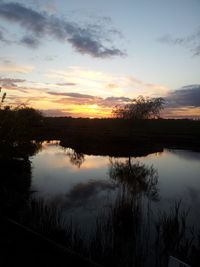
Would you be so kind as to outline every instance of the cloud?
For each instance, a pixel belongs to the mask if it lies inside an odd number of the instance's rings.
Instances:
[[[54,204],[56,202],[63,208],[68,209],[81,207],[88,204],[91,200],[94,201],[102,191],[109,191],[114,190],[116,186],[110,182],[109,182],[105,180],[90,180],[89,182],[85,183],[79,183],[75,184],[73,188],[66,194],[57,196],[54,200]]]
[[[77,98],[85,98],[93,99],[96,97],[89,95],[77,93],[70,93],[56,92],[48,92],[48,94],[53,95],[61,96],[65,96]]]
[[[29,36],[27,35],[23,37],[20,41],[20,43],[25,45],[31,48],[36,48],[38,47],[40,43],[38,39],[32,36]]]
[[[52,117],[58,117],[71,116],[72,114],[72,113],[66,110],[56,109],[48,109],[44,110],[41,110],[43,115],[49,117],[49,116]]]
[[[133,99],[125,97],[108,97],[104,99],[103,99],[101,103],[101,106],[113,108],[115,106],[119,105],[123,105],[131,102]]]
[[[61,86],[73,86],[78,85],[76,83],[68,82],[65,82],[61,83],[56,83],[56,85]]]
[[[173,91],[168,93],[168,95],[164,98],[166,102],[165,108],[162,113],[164,117],[173,118],[199,118],[200,116],[200,85],[196,84],[192,85],[189,85],[185,86],[178,90]]]
[[[39,1],[39,3],[41,7],[41,9],[49,13],[50,14],[52,14],[56,12],[57,8],[58,1],[56,0],[43,0],[41,4],[41,1]],[[35,0],[34,1],[35,3]]]
[[[158,39],[159,42],[171,45],[176,45],[184,47],[188,49],[192,52],[193,56],[199,56],[200,54],[200,29],[198,29],[194,34],[186,36],[187,37],[172,37],[170,34],[166,35],[163,36]]]
[[[0,30],[0,40],[1,42],[5,42],[4,34],[2,30]]]
[[[196,84],[197,85],[188,85],[183,87],[179,90],[175,90],[175,91],[169,93],[167,97],[165,98],[167,102],[167,107],[173,107],[171,108],[182,107],[200,107],[200,85]]]
[[[40,34],[44,32],[45,28],[45,23],[47,23],[45,17],[41,14],[18,3],[0,3],[0,17],[9,21],[16,22],[17,22],[26,28],[30,31],[37,33],[35,34]]]
[[[60,41],[65,41],[71,44],[73,48],[77,51],[82,54],[87,54],[91,56],[99,58],[103,58],[117,56],[123,56],[127,53],[113,46],[111,38],[115,36],[117,31],[115,29],[111,29],[105,30],[102,25],[91,25],[81,26],[76,23],[60,19],[52,15],[45,13],[40,13],[19,3],[8,3],[0,2],[0,18],[1,18],[10,22],[17,23],[26,30],[29,35],[29,39],[28,37],[22,39],[23,43],[24,43],[30,47],[36,47],[45,35],[48,35]],[[30,33],[32,36],[30,39]]]
[[[7,44],[13,43],[10,41],[5,37],[7,32],[5,28],[1,26],[0,27],[0,42]]]
[[[119,86],[116,84],[108,84],[107,83],[106,88],[110,89],[117,88]]]
[[[71,82],[76,83],[80,86],[82,90],[92,92],[93,95],[94,88],[97,95],[101,95],[108,96],[112,95],[119,96],[125,95],[129,97],[135,97],[142,94],[142,95],[156,97],[161,96],[165,96],[170,90],[169,88],[155,84],[152,84],[147,82],[141,81],[133,77],[129,77],[115,74],[97,71],[77,66],[71,66],[64,70],[49,70],[49,74],[45,74],[49,78],[54,79],[58,82]]]
[[[52,61],[58,56],[54,56],[50,55],[52,56],[47,56],[43,59],[47,61]]]
[[[22,79],[16,79],[4,78],[0,78],[0,82],[1,86],[7,88],[14,87],[18,87],[17,83],[22,83],[26,81]]]
[[[127,102],[131,102],[132,99],[124,97],[110,97],[104,98],[96,96],[85,94],[78,93],[74,93],[68,92],[69,93],[61,92],[48,92],[49,95],[58,96],[58,97],[59,98],[51,100],[55,103],[65,104],[84,105],[97,105],[103,107],[110,107],[110,108],[117,105],[126,103]],[[65,96],[64,98],[62,97]]]
[[[109,48],[107,48],[98,41],[100,40],[95,40],[90,37],[92,36],[82,35],[84,34],[79,34],[77,35],[73,35],[71,39],[70,37],[68,40],[75,49],[82,54],[89,54],[94,56],[95,57],[103,58],[115,56],[123,56],[126,54],[120,50],[113,47]]]
[[[77,66],[71,66],[66,70],[50,70],[50,74],[47,74],[47,77],[56,79],[60,81],[73,82],[78,83],[83,85],[83,83],[88,86],[88,85],[92,85],[94,88],[94,84],[95,82],[95,87],[97,87],[99,83],[104,83],[108,84],[109,81],[113,81],[113,79],[120,78],[107,73],[98,71],[94,71],[94,70]]]

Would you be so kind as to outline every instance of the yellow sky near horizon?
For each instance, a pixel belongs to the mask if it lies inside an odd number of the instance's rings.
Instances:
[[[132,99],[136,98],[140,95],[152,97],[161,97],[166,98],[171,95],[173,91],[164,86],[141,81],[135,78],[126,76],[103,72],[99,72],[86,68],[76,66],[72,66],[64,70],[49,70],[48,73],[44,73],[42,77],[47,77],[51,80],[48,82],[36,82],[25,79],[25,75],[20,79],[16,78],[0,79],[2,83],[2,90],[8,94],[4,105],[18,106],[16,105],[25,104],[41,111],[42,111],[45,116],[67,116],[78,117],[103,118],[112,117],[112,110],[117,105],[124,105],[130,103]],[[181,118],[185,116],[188,117],[196,117],[200,116],[200,108],[194,106],[184,105],[186,106],[168,107],[162,112],[162,117],[174,117]],[[30,73],[34,67],[33,67],[29,69]],[[26,70],[24,70],[24,74],[26,74]],[[182,92],[177,90],[176,92]]]

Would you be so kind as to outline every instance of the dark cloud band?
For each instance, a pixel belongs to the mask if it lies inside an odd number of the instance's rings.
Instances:
[[[124,97],[110,97],[104,98],[96,96],[78,93],[74,93],[70,92],[67,93],[63,92],[48,92],[49,96],[50,95],[58,96],[58,99],[54,100],[54,102],[59,103],[67,104],[71,103],[79,105],[89,105],[96,104],[100,106],[108,107],[112,107],[116,105],[127,103],[132,101],[132,99]]]
[[[57,40],[61,41],[65,41],[71,44],[73,48],[77,51],[82,54],[87,54],[91,56],[99,58],[103,58],[117,56],[123,56],[127,53],[119,49],[114,47],[110,38],[115,35],[116,30],[107,29],[107,35],[103,25],[95,25],[81,26],[75,23],[63,20],[51,15],[51,16],[46,13],[40,13],[30,8],[26,7],[21,4],[12,2],[8,3],[0,2],[0,18],[12,22],[20,24],[27,31],[27,35],[21,38],[20,42],[32,48],[36,48],[45,35],[49,35]]]
[[[55,85],[62,86],[73,86],[78,85],[76,83],[66,82],[68,83],[63,82],[65,83],[58,83]]]
[[[200,85],[196,84],[198,85],[191,85],[185,86],[180,89],[170,93],[166,98],[167,103],[167,107],[173,107],[171,108],[188,106],[193,107],[200,107]]]
[[[60,96],[64,96],[78,98],[82,98],[93,99],[96,97],[89,95],[77,93],[71,93],[55,92],[48,92],[48,94],[53,95]]]

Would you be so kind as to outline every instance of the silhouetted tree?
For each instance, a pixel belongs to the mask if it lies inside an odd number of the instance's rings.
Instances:
[[[38,111],[32,108],[23,106],[18,107],[13,109],[8,106],[5,106],[4,109],[0,109],[0,136],[1,140],[7,141],[23,139],[25,137],[30,136],[37,127],[41,125],[42,121],[42,114]]]
[[[3,93],[2,97],[1,95],[0,104],[0,110],[2,106],[6,96],[6,93]],[[3,87],[0,87],[0,93],[2,88]]]
[[[116,106],[113,110],[113,115],[118,118],[135,120],[140,119],[146,119],[159,117],[160,113],[160,112],[163,108],[164,103],[164,99],[162,98],[152,98],[140,96],[139,97],[133,100],[132,103],[128,104],[124,106]]]

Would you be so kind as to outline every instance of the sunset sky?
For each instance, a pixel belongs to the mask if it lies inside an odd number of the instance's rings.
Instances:
[[[0,1],[0,84],[2,91],[7,93],[6,104],[18,105],[23,103],[40,110],[47,116],[100,117],[109,117],[115,105],[128,103],[134,98],[140,95],[152,97],[164,97],[166,101],[166,107],[162,115],[166,117],[200,117],[200,0],[111,0],[28,0]]]

